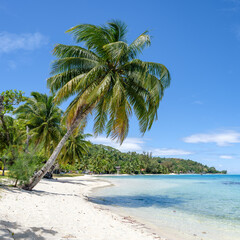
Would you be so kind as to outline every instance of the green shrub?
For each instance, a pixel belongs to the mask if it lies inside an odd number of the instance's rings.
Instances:
[[[75,172],[76,171],[76,167],[74,165],[68,164],[59,164],[59,166],[62,171],[71,172]]]
[[[42,162],[42,161],[41,157],[28,154],[25,153],[18,156],[14,163],[10,168],[10,172],[9,176],[14,179],[15,179],[15,183],[14,186],[18,185],[17,184],[18,182],[21,186],[23,184],[27,184],[32,176],[34,175],[34,173],[39,167]]]

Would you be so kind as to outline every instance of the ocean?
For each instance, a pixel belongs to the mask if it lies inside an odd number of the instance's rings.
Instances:
[[[114,184],[112,187],[102,188],[95,191],[92,196],[92,201],[107,206],[114,211],[127,215],[133,216],[143,222],[150,226],[157,232],[168,239],[179,240],[191,239],[198,240],[240,240],[240,175],[143,175],[137,176],[126,176],[104,177],[105,180],[108,180]]]

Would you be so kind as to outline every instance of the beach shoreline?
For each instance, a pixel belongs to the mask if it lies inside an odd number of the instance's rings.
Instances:
[[[202,240],[206,239],[201,236],[197,236],[196,234],[192,235],[188,234],[190,233],[180,231],[165,224],[157,225],[145,219],[144,218],[133,213],[128,211],[122,207],[116,206],[112,206],[102,205],[100,202],[93,200],[99,189],[109,187],[114,187],[115,185],[116,184],[109,179],[103,178],[106,177],[114,177],[133,176],[129,174],[120,174],[118,175],[114,174],[108,175],[110,174],[104,174],[102,175],[90,175],[109,183],[108,184],[108,185],[96,187],[92,188],[87,197],[89,201],[93,201],[96,205],[101,207],[101,209],[108,211],[110,210],[112,213],[116,214],[124,219],[129,219],[130,223],[135,223],[136,225],[141,227],[146,231],[154,236],[157,236],[153,239],[172,240]],[[148,174],[148,176],[156,176],[156,174]],[[160,174],[163,175],[173,175],[171,174]]]
[[[4,240],[9,239],[35,239],[39,240],[50,239],[57,240],[61,239],[102,240],[108,240],[112,239],[119,240],[127,239],[132,240],[152,240],[157,239],[164,240],[167,238],[162,238],[155,232],[143,223],[138,221],[132,217],[118,214],[101,205],[88,201],[91,194],[96,188],[111,186],[111,182],[94,176],[79,176],[81,177],[61,178],[50,180],[42,180],[31,193],[27,191],[15,188],[10,188],[6,187],[2,188],[0,202],[0,239]]]

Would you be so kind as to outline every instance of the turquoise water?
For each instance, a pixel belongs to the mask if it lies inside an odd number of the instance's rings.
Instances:
[[[104,178],[113,182],[114,186],[97,190],[91,200],[108,206],[139,218],[152,225],[162,233],[167,229],[163,236],[171,238],[173,236],[177,239],[185,239],[240,240],[240,175],[154,175],[150,176],[130,176],[108,177]]]

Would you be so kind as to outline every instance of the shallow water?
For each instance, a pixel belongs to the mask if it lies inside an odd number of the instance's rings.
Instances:
[[[182,239],[231,240],[240,240],[240,175],[153,175],[151,176],[131,176],[105,177],[109,180],[114,183],[114,187],[100,189],[95,192],[92,200],[98,203],[113,207],[126,213],[134,216],[154,225],[160,232],[164,229],[169,231],[175,236],[182,236]],[[166,237],[172,235],[165,232]]]

